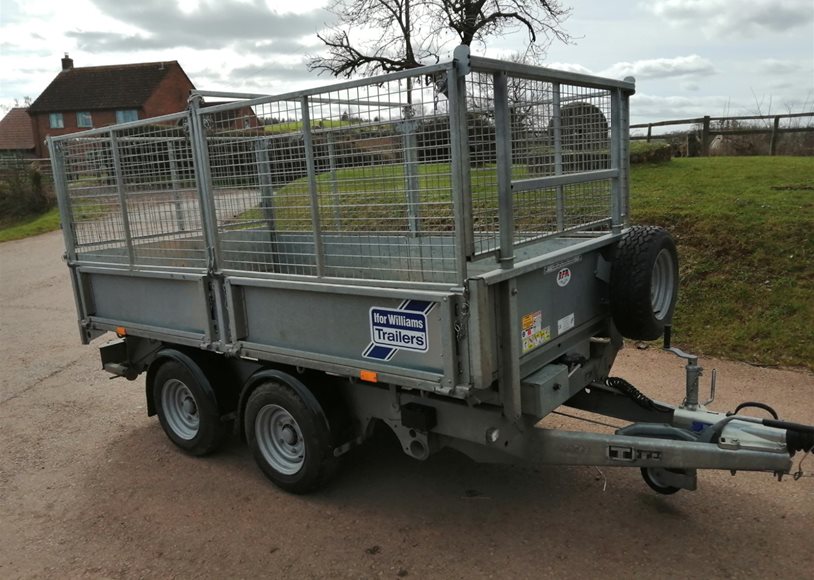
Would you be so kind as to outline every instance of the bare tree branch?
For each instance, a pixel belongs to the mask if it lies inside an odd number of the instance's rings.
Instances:
[[[335,0],[330,9],[338,18],[338,25],[318,35],[325,46],[326,54],[309,58],[308,69],[348,77],[356,73],[389,72],[413,68],[432,62],[439,62],[442,50],[453,44],[485,44],[487,38],[521,29],[528,33],[527,51],[539,58],[553,40],[568,42],[572,39],[562,26],[571,12],[558,0]]]

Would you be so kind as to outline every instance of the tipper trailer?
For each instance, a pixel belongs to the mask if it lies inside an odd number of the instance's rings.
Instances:
[[[260,468],[278,486],[298,494],[317,488],[333,474],[341,456],[366,439],[379,422],[391,427],[406,454],[421,460],[448,446],[479,460],[641,468],[645,481],[660,494],[695,488],[697,468],[791,473],[793,455],[814,445],[812,426],[708,410],[700,397],[698,359],[670,346],[669,329],[677,297],[678,265],[675,244],[664,228],[629,225],[629,101],[635,83],[475,57],[459,46],[452,61],[401,72],[274,96],[195,92],[185,112],[48,138],[82,342],[112,331],[120,337],[100,349],[104,370],[132,380],[146,372],[146,405],[174,444],[195,456],[212,452],[233,428],[247,441]],[[686,360],[686,399],[678,406],[652,401],[625,380],[608,376],[623,339],[652,340],[664,335],[667,348]],[[537,422],[564,405],[629,421],[613,435],[539,428]]]

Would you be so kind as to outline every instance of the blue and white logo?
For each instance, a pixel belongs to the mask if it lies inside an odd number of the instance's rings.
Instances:
[[[406,300],[396,309],[380,307],[371,307],[370,312],[370,332],[371,342],[363,353],[363,357],[376,360],[389,361],[401,349],[417,352],[427,352],[429,347],[427,315],[434,306],[433,302],[413,300]]]

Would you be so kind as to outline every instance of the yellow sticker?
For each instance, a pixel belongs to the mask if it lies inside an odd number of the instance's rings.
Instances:
[[[538,311],[522,316],[522,330],[521,334],[522,346],[522,352],[525,353],[550,340],[551,336],[551,331],[550,326],[542,327],[542,311]]]

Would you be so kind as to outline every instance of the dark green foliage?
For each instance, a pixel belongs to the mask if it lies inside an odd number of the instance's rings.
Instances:
[[[662,141],[655,141],[651,142],[641,141],[631,141],[630,146],[630,164],[666,162],[672,160],[672,149],[669,143]]]
[[[0,172],[0,223],[6,223],[30,216],[34,216],[45,212],[55,204],[55,199],[50,187],[46,185],[42,172],[38,164],[34,163],[19,162],[3,168]]]

